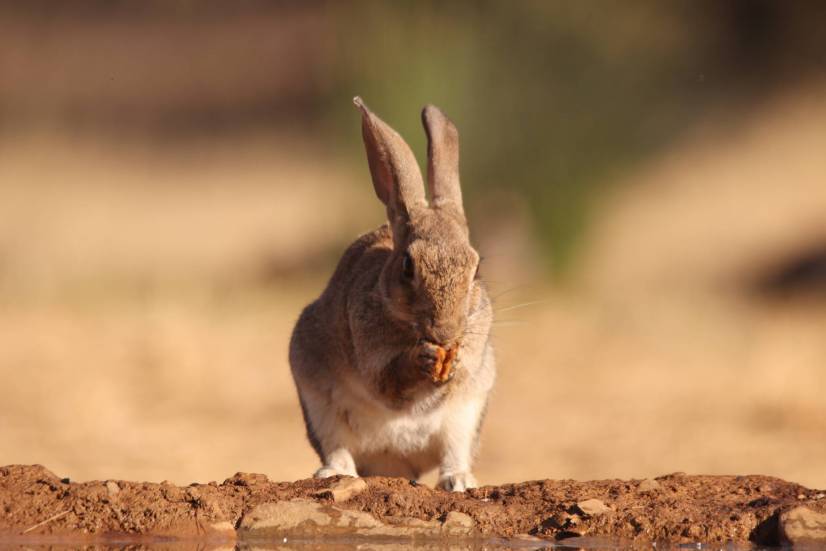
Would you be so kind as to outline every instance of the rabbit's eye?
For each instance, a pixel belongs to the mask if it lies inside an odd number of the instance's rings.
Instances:
[[[403,277],[407,280],[413,280],[415,273],[415,269],[413,260],[411,256],[406,252],[402,260],[402,273]]]

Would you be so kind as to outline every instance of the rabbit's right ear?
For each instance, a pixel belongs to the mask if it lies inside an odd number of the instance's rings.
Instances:
[[[386,205],[389,219],[395,231],[410,219],[410,212],[415,208],[426,206],[423,179],[417,162],[413,153],[401,136],[368,109],[361,98],[357,96],[353,101],[362,113],[362,132],[375,192],[381,201]]]
[[[422,111],[422,120],[428,139],[428,183],[431,196],[431,205],[439,209],[449,205],[458,214],[464,219],[459,173],[459,137],[457,129],[451,120],[437,107],[433,105],[426,105]]]

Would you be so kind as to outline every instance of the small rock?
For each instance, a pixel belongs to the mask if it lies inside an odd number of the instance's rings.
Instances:
[[[446,534],[454,536],[459,535],[470,535],[475,529],[475,520],[467,514],[455,511],[451,511],[447,515],[443,524],[443,529]]]
[[[798,500],[804,500],[806,499],[806,495],[804,494],[798,494],[797,497]]]
[[[523,542],[529,544],[539,544],[538,548],[539,547],[543,547],[547,544],[547,540],[539,537],[528,534],[517,534],[509,539],[521,543]]]
[[[105,485],[107,489],[109,496],[113,497],[117,495],[120,491],[120,487],[119,486],[116,482],[112,481],[107,481]]]
[[[643,493],[653,492],[659,490],[661,486],[660,486],[659,482],[653,479],[645,479],[638,484],[637,491]]]
[[[228,521],[222,521],[210,524],[210,530],[215,533],[219,535],[223,538],[230,539],[235,539],[237,536],[235,529],[232,523]]]
[[[288,533],[302,526],[306,531],[314,531],[318,528],[330,525],[333,519],[321,509],[320,505],[313,501],[304,499],[295,499],[290,501],[264,503],[255,507],[242,518],[239,528],[244,531],[263,533],[273,532],[277,534]]]
[[[361,511],[341,509],[306,499],[299,498],[288,501],[272,502],[259,505],[242,517],[238,532],[252,534],[256,537],[311,537],[341,535],[367,535],[398,536],[417,535],[421,533],[436,534],[441,527],[440,523],[423,521],[416,519],[398,519],[399,525],[388,526],[378,520],[369,513]]]
[[[577,503],[577,508],[584,514],[588,516],[597,516],[613,511],[608,507],[599,499],[589,499]]]
[[[225,485],[248,486],[253,486],[257,484],[263,484],[269,482],[268,476],[258,473],[250,473],[238,472],[230,478],[225,480],[223,484]]]
[[[205,498],[203,497],[199,499],[199,505],[212,519],[222,518],[226,518],[220,505],[220,500],[215,498],[213,495]]]
[[[374,535],[399,537],[422,536],[441,536],[444,528],[442,523],[437,520],[431,520],[429,521],[416,518],[406,517],[392,517],[384,519],[386,524],[379,527],[358,531],[358,535]]]
[[[779,518],[780,536],[783,541],[794,544],[817,542],[826,542],[826,513],[817,512],[803,506],[798,506],[781,514]]]
[[[186,499],[186,494],[183,490],[175,486],[161,486],[160,492],[166,500],[171,502],[178,501],[182,501]]]
[[[324,497],[330,497],[336,502],[344,502],[361,493],[368,488],[367,484],[362,478],[346,477],[336,482],[329,488],[321,490],[314,495]]]
[[[443,522],[406,517],[388,517],[383,523],[367,512],[342,508],[308,499],[297,498],[289,501],[272,502],[259,505],[243,516],[238,529],[239,537],[268,538],[316,538],[320,536],[341,536],[352,537],[373,536],[398,538],[419,537],[465,537],[474,533],[476,529],[475,521],[468,515],[458,512],[450,512]]]

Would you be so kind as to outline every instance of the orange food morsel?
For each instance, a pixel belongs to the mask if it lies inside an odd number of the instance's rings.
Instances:
[[[434,366],[432,374],[432,378],[434,382],[446,382],[450,377],[453,362],[455,358],[458,347],[456,347],[446,350],[441,347],[437,347],[437,361]]]
[[[437,345],[436,350],[437,359],[434,364],[433,369],[431,373],[432,380],[435,382],[440,382],[444,362],[447,355],[447,351],[443,348]]]

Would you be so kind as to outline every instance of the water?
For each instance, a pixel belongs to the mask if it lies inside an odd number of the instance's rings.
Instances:
[[[448,550],[453,551],[519,551],[542,550],[570,550],[579,549],[588,551],[609,550],[686,551],[690,550],[709,551],[776,551],[781,548],[760,547],[747,544],[662,544],[638,543],[599,537],[575,537],[557,541],[549,541],[531,538],[497,539],[499,538],[461,541],[451,540],[385,540],[378,538],[303,539],[257,540],[238,542],[207,542],[200,540],[171,540],[159,538],[114,539],[101,543],[66,541],[52,538],[0,541],[0,551],[28,551],[81,549],[91,551],[227,551],[240,550],[303,551],[399,551],[403,550],[424,551]],[[820,549],[826,550],[826,546],[816,548],[807,546],[805,550]]]

